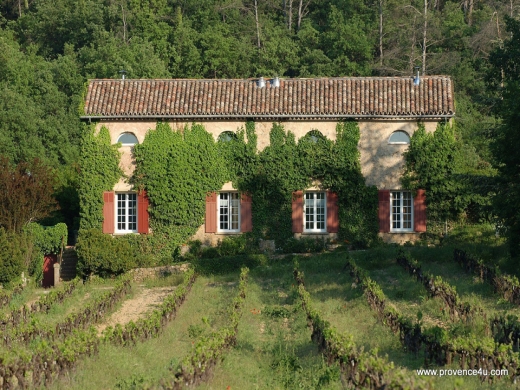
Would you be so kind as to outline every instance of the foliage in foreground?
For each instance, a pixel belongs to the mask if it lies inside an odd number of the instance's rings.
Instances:
[[[430,389],[432,384],[420,378],[412,379],[404,373],[395,369],[394,365],[386,359],[365,351],[353,343],[352,336],[346,336],[338,333],[322,316],[319,312],[312,307],[310,294],[305,290],[303,273],[299,271],[296,264],[294,272],[294,277],[298,287],[298,291],[303,307],[312,326],[312,340],[317,343],[323,354],[330,360],[338,361],[340,366],[342,378],[350,387],[361,388],[378,389],[388,387],[395,389],[413,389],[417,388]]]
[[[56,201],[53,196],[53,191],[56,184],[56,176],[52,169],[36,158],[29,162],[20,162],[16,166],[12,166],[8,158],[0,156],[0,225],[9,231],[20,233],[25,225],[31,222],[40,220],[50,215],[57,207]]]
[[[497,89],[498,96],[497,103],[497,113],[503,120],[502,124],[496,131],[492,149],[500,175],[495,200],[495,211],[503,222],[509,240],[510,252],[513,257],[520,256],[520,178],[519,174],[520,158],[520,140],[518,136],[520,129],[520,102],[518,98],[520,91],[520,23],[517,19],[507,18],[507,30],[511,37],[504,42],[503,47],[497,48],[490,57],[492,67],[490,73],[493,86]]]

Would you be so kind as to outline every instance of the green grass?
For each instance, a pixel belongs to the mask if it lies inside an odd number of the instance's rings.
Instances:
[[[274,266],[258,268],[251,273],[243,315],[238,330],[237,345],[226,354],[223,362],[217,366],[212,379],[198,388],[203,389],[226,389],[229,385],[230,389],[342,389],[339,377],[339,369],[336,365],[328,366],[311,340],[311,332],[307,325],[306,315],[301,308],[294,286],[291,262]]]
[[[293,277],[293,258],[289,257],[259,262],[257,267],[251,270],[242,316],[239,324],[236,345],[223,353],[223,360],[217,364],[210,379],[198,388],[203,389],[342,389],[338,365],[327,365],[311,338],[311,333],[295,289]],[[177,316],[164,330],[158,338],[139,343],[133,347],[101,346],[98,356],[82,359],[74,372],[54,384],[52,389],[130,389],[159,384],[162,378],[171,378],[179,362],[191,352],[192,344],[196,338],[227,325],[229,305],[236,293],[238,282],[238,271],[228,272],[220,271],[218,275],[200,276]],[[337,252],[298,258],[299,268],[304,271],[306,288],[311,295],[313,305],[338,331],[352,335],[356,344],[384,356],[413,376],[416,369],[424,367],[423,351],[416,356],[403,350],[396,334],[378,320],[368,304],[360,286],[356,285],[345,267],[346,253]],[[438,299],[429,299],[425,289],[395,262],[396,246],[381,246],[370,250],[350,252],[358,266],[366,269],[369,275],[379,283],[388,299],[388,303],[415,321],[421,312],[423,328],[438,325],[452,329],[457,326],[442,309],[444,304]],[[490,287],[466,273],[452,260],[455,238],[444,239],[443,246],[433,248],[417,246],[409,247],[412,253],[423,265],[423,269],[443,277],[445,281],[455,286],[462,299],[482,306],[489,312],[518,313],[518,308],[499,300]],[[509,389],[515,386],[506,378],[491,384],[481,384],[477,377],[432,377],[434,388],[445,389]],[[480,245],[487,246],[489,252],[499,253],[504,248],[486,232]],[[178,276],[172,275],[167,278],[145,283],[145,287],[156,287],[179,283]],[[470,241],[479,236],[476,231],[459,234],[457,239]],[[467,326],[465,330],[478,333],[479,329],[477,324]]]
[[[102,345],[98,355],[82,360],[75,371],[68,377],[63,377],[50,388],[57,389],[102,389],[129,388],[131,382],[139,383],[141,381],[158,384],[161,378],[173,375],[169,368],[175,368],[185,355],[189,353],[196,337],[225,325],[227,310],[237,286],[238,276],[234,274],[217,277],[199,277],[195,283],[187,299],[178,311],[177,316],[164,330],[158,338],[139,343],[131,347],[123,347],[111,345]]]

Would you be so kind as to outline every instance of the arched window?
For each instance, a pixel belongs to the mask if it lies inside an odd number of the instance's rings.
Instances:
[[[218,141],[223,142],[229,142],[236,139],[236,135],[233,132],[229,131],[223,131],[218,137]]]
[[[117,141],[117,142],[122,144],[124,146],[132,146],[138,143],[137,137],[134,134],[126,132],[120,135]]]
[[[311,130],[304,136],[307,137],[313,143],[317,143],[320,139],[324,139],[324,137],[322,133],[317,130]]]
[[[389,144],[409,144],[410,142],[410,137],[405,131],[399,130],[392,133],[388,141]]]

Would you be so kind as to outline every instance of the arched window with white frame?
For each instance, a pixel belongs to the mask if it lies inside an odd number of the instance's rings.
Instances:
[[[392,133],[389,138],[388,141],[389,144],[399,144],[403,145],[410,144],[410,137],[407,132],[406,132],[402,130],[397,130]]]
[[[125,132],[119,135],[117,142],[122,144],[122,146],[132,146],[136,144],[138,144],[138,140],[136,136],[132,133],[128,132]]]

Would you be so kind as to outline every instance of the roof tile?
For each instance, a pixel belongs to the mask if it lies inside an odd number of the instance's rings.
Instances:
[[[174,116],[207,117],[219,116],[228,118],[250,116],[282,117],[349,116],[361,115],[377,117],[387,115],[398,116],[419,116],[454,115],[453,90],[451,79],[446,76],[423,76],[419,86],[414,86],[412,78],[402,77],[282,79],[279,87],[274,87],[269,81],[264,88],[257,87],[256,80],[206,80],[184,79],[158,80],[136,80],[130,79],[120,80],[106,79],[90,81],[85,102],[84,112],[87,117],[95,116],[117,118]]]

